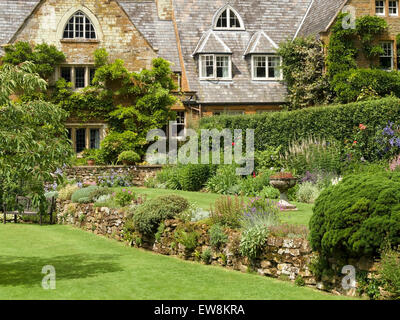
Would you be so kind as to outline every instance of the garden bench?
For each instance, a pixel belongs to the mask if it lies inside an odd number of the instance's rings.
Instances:
[[[31,216],[40,215],[40,225],[42,225],[42,215],[38,208],[34,208],[32,204],[32,199],[28,197],[21,196],[16,197],[17,210],[8,211],[5,205],[3,203],[4,224],[6,224],[6,215],[14,215],[14,222],[17,223],[17,215],[24,216]],[[52,215],[55,208],[55,197],[50,197],[52,198],[47,198],[48,205],[47,212],[50,217],[50,223],[52,223]]]

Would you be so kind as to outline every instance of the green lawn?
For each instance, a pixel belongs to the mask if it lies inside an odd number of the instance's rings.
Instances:
[[[205,299],[344,299],[344,297],[335,296],[304,287],[297,287],[290,283],[250,274],[244,274],[219,267],[201,265],[128,247],[119,242],[101,237],[72,227],[59,225],[47,226],[11,224],[0,225],[0,299]],[[42,275],[41,270],[44,265],[53,265],[56,270],[56,290],[44,290],[41,286]]]
[[[188,199],[192,203],[205,210],[209,210],[211,205],[213,205],[216,199],[222,195],[212,193],[192,192],[176,190],[160,189],[142,188],[136,187],[134,188],[128,188],[134,190],[138,194],[146,194],[149,199],[162,195],[171,194],[171,193],[180,195]],[[308,226],[309,220],[312,214],[312,209],[313,205],[293,202],[298,208],[298,211],[282,212],[281,215],[282,221],[292,224],[300,224]]]

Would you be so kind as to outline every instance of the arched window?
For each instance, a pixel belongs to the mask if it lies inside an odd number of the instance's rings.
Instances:
[[[89,18],[81,11],[77,11],[68,21],[64,29],[63,38],[68,39],[96,39],[96,33],[93,25]]]
[[[243,23],[240,17],[234,9],[229,6],[222,10],[222,11],[219,15],[215,25],[216,30],[217,29],[243,29]]]

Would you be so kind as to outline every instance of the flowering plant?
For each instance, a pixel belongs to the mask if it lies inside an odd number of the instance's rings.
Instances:
[[[270,179],[291,179],[295,178],[291,172],[280,172],[271,176],[270,175]]]
[[[379,146],[379,155],[383,158],[392,158],[400,153],[400,125],[389,122],[387,126],[381,130],[377,131],[376,139]]]
[[[99,186],[112,187],[128,187],[132,186],[131,180],[132,181],[131,177],[127,174],[123,173],[124,172],[120,169],[117,171],[111,170],[110,173],[103,176],[99,176],[97,179],[97,183]]]
[[[248,229],[255,226],[260,225],[267,227],[277,224],[279,221],[278,215],[280,208],[278,202],[258,197],[250,198],[246,206],[244,207],[243,214],[240,220],[241,221],[241,225],[244,229]]]
[[[123,189],[113,193],[113,194],[115,202],[119,205],[119,206],[124,207],[130,204],[134,199],[135,201],[135,194],[131,190]]]
[[[349,161],[360,161],[364,162],[366,161],[371,162],[382,159],[384,157],[385,153],[382,148],[385,143],[381,140],[386,136],[383,134],[383,130],[380,130],[361,123],[355,128],[353,137],[345,141],[345,147],[346,159]]]

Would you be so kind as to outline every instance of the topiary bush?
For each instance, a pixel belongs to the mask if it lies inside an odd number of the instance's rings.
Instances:
[[[321,252],[323,256],[334,255],[339,255],[347,257],[376,256],[384,244],[388,242],[393,246],[400,245],[400,172],[381,171],[372,174],[364,173],[347,176],[338,184],[325,189],[316,201],[310,221],[310,242],[313,249]]]
[[[174,195],[167,195],[165,196],[161,196],[151,200],[147,201],[141,205],[140,205],[134,210],[132,218],[135,229],[139,232],[143,234],[149,235],[153,235],[156,231],[158,227],[161,222],[167,219],[171,219],[177,216],[181,213],[189,208],[189,202],[184,198],[180,196]]]

